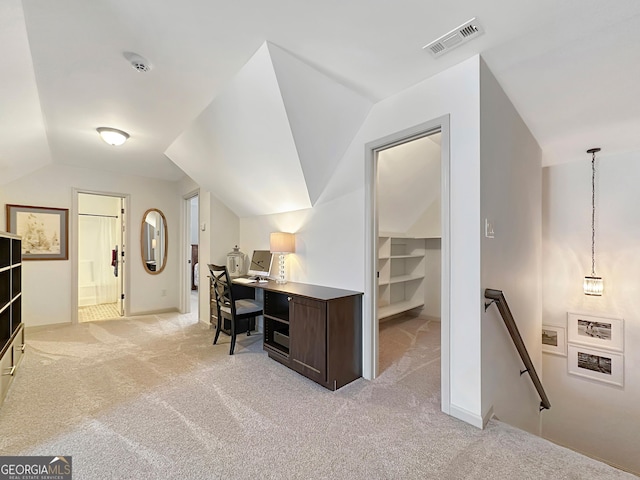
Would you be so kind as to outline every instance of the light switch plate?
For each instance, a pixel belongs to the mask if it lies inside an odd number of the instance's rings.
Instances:
[[[485,219],[485,237],[488,238],[495,238],[495,235],[493,223],[491,222],[486,218]]]

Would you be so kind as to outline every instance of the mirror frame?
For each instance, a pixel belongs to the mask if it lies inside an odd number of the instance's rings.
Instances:
[[[144,269],[148,274],[155,275],[162,273],[166,266],[168,249],[168,227],[166,218],[162,211],[156,208],[151,208],[146,210],[143,215],[140,230],[140,256]],[[152,212],[157,212],[162,218],[165,242],[164,240],[164,250],[162,258],[162,263],[161,267],[155,271],[151,271],[147,266],[145,259],[143,258],[144,246],[144,227],[147,215]]]

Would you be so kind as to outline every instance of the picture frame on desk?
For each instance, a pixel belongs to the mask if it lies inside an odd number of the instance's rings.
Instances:
[[[22,261],[39,260],[68,260],[68,209],[47,207],[6,204],[6,215],[7,231],[22,236]]]

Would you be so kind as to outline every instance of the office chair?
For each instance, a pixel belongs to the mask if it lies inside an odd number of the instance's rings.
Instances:
[[[212,287],[215,293],[215,297],[217,309],[217,324],[215,337],[213,341],[214,346],[216,344],[223,325],[223,318],[228,319],[230,323],[231,337],[230,355],[233,355],[236,342],[237,321],[247,319],[247,334],[249,337],[252,327],[252,322],[255,329],[255,317],[262,315],[263,311],[261,304],[255,300],[247,299],[234,300],[233,295],[233,291],[229,275],[226,266],[220,266],[213,264],[208,264],[211,275]]]

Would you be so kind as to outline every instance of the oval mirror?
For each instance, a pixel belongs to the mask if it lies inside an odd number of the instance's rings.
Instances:
[[[160,210],[152,208],[146,211],[143,217],[141,227],[141,254],[143,266],[148,273],[153,274],[158,274],[162,272],[166,264],[167,250],[167,225],[165,216]]]

